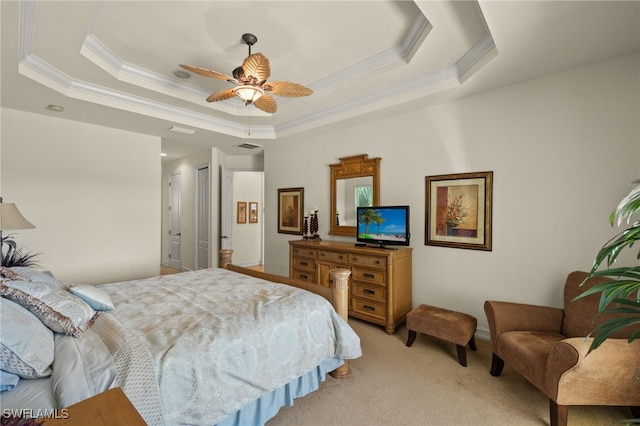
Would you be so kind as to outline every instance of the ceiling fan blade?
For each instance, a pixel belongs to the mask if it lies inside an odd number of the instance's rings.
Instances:
[[[242,67],[244,71],[244,77],[247,79],[246,83],[260,85],[266,81],[270,74],[270,67],[268,59],[262,53],[257,53],[249,56],[244,60]]]
[[[213,102],[225,100],[237,95],[233,92],[233,89],[228,89],[218,92],[217,92],[209,96],[206,100],[208,102]]]
[[[277,105],[275,100],[269,95],[265,93],[262,97],[253,103],[256,107],[268,113],[275,113],[277,110]]]
[[[263,85],[263,90],[270,92],[275,95],[286,97],[294,97],[307,96],[313,93],[312,90],[300,84],[284,81],[275,81],[273,82],[268,82]]]
[[[181,67],[189,71],[199,75],[207,77],[214,78],[227,81],[231,83],[238,84],[238,81],[234,78],[225,74],[212,70],[200,67],[192,66],[188,65],[180,64],[180,68]]]

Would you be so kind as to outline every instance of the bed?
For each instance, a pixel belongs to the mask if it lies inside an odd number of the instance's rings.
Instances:
[[[336,377],[349,377],[348,360],[361,356],[360,339],[346,321],[347,285],[348,275],[338,276],[334,288],[312,288],[318,295],[305,289],[306,284],[230,265],[229,253],[222,253],[221,267],[132,281],[91,286],[72,286],[67,289],[52,276],[26,268],[3,268],[0,289],[2,293],[0,359],[2,370],[20,379],[11,383],[2,372],[0,400],[1,409],[27,410],[28,415],[45,415],[55,408],[62,408],[114,387],[121,387],[149,425],[193,424],[208,425],[263,424],[283,406],[317,389],[328,373]],[[25,353],[37,359],[19,359]]]

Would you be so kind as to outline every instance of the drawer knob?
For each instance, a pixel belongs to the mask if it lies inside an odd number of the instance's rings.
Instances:
[[[303,262],[305,261],[299,263],[304,266],[308,266],[308,262]]]
[[[375,291],[370,289],[363,289],[363,293],[366,294],[371,294],[371,295],[375,294]]]
[[[363,277],[372,279],[375,278],[375,275],[370,273],[365,273],[364,272]]]
[[[363,308],[368,311],[375,311],[375,307],[374,307],[367,305],[363,305]]]
[[[309,278],[307,277],[309,276],[302,274],[298,276],[302,279],[306,279],[305,280]]]

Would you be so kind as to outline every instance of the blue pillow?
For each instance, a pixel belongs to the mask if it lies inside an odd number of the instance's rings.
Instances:
[[[84,301],[96,311],[109,311],[114,309],[114,305],[107,293],[97,287],[90,285],[78,285],[69,288],[69,292],[70,292]]]
[[[8,391],[14,389],[17,384],[20,378],[19,376],[5,371],[0,369],[0,392]]]
[[[54,333],[48,328],[33,314],[18,304],[0,296],[0,312],[2,319],[0,323],[0,370],[17,375],[22,378],[31,379],[50,376],[51,372],[51,365],[54,359]]]

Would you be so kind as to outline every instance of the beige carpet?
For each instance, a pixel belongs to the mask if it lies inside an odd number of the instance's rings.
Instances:
[[[491,352],[488,342],[478,341],[478,352],[467,350],[468,367],[464,368],[458,364],[455,346],[420,334],[411,348],[405,347],[407,332],[403,326],[393,335],[386,334],[383,328],[353,319],[349,322],[361,338],[363,353],[361,358],[351,361],[352,376],[345,380],[337,380],[328,376],[318,391],[296,400],[293,407],[283,407],[267,426],[342,425],[549,425],[548,401],[544,396],[507,366],[499,378],[489,375]],[[628,407],[571,407],[569,411],[569,425],[621,425],[620,421],[632,416]]]

